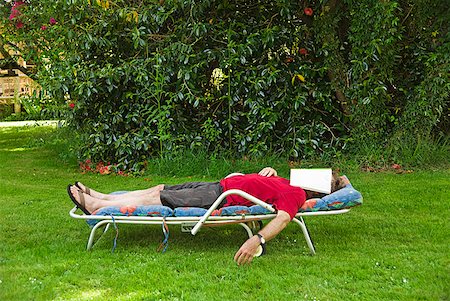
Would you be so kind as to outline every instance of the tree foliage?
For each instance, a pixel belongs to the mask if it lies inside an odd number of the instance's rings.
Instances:
[[[449,8],[445,1],[404,0],[400,1],[343,0],[301,1],[280,0],[272,1],[218,1],[166,0],[154,1],[65,0],[61,1],[30,1],[18,6],[19,13],[11,19],[11,4],[3,4],[2,49],[16,47],[26,59],[35,62],[35,77],[52,97],[69,105],[67,120],[81,139],[79,158],[118,163],[120,168],[138,170],[152,156],[187,148],[203,147],[214,153],[225,151],[242,156],[253,156],[273,152],[296,158],[310,157],[325,152],[337,154],[351,142],[354,149],[361,143],[386,146],[405,136],[412,138],[440,132],[447,114],[450,86],[449,27]]]

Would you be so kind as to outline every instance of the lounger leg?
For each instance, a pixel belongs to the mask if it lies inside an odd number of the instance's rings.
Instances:
[[[97,229],[101,226],[105,224],[107,224],[103,232],[100,237],[105,233],[108,231],[111,221],[105,220],[98,222],[92,229],[89,237],[87,246],[87,250],[89,250],[92,248],[94,241],[95,233]]]
[[[250,238],[254,236],[252,235],[254,235],[252,230],[251,229],[247,224],[243,223],[239,223],[239,225],[241,225],[246,230],[249,237]]]
[[[250,227],[253,233],[254,233],[262,229],[263,228],[263,224],[261,220],[252,220],[254,221],[247,222],[246,225]]]
[[[304,221],[302,217],[300,215],[299,219],[295,218],[292,220],[295,222],[300,226],[304,235],[306,241],[311,253],[311,255],[315,255],[315,249],[309,234]]]

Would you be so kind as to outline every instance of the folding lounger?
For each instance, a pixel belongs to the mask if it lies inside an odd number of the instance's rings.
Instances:
[[[181,225],[182,232],[190,232],[194,236],[203,226],[217,226],[231,224],[239,224],[246,230],[249,237],[253,236],[258,224],[261,226],[263,220],[273,219],[276,215],[275,210],[272,206],[257,198],[241,190],[233,189],[223,192],[208,210],[202,208],[186,207],[172,209],[165,206],[154,205],[150,206],[108,207],[101,208],[91,215],[77,214],[77,207],[72,208],[69,213],[71,217],[85,220],[92,227],[87,244],[88,251],[93,247],[96,230],[100,227],[106,225],[103,234],[108,230],[111,224],[156,224],[163,225],[163,232],[166,225]],[[303,216],[335,215],[349,212],[352,207],[362,204],[362,195],[349,184],[343,188],[320,199],[308,199],[292,221],[299,225],[312,255],[316,253],[305,223]],[[237,194],[255,203],[252,207],[240,206],[233,206],[216,209],[225,197],[232,194]],[[114,192],[118,194],[124,192]]]

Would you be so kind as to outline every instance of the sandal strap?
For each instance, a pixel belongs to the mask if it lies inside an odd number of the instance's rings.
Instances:
[[[85,200],[84,193],[80,190],[78,190],[79,200],[80,198],[80,203],[83,208],[85,208]]]

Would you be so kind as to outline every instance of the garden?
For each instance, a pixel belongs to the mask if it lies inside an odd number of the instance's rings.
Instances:
[[[20,97],[21,113],[12,115],[12,105],[0,106],[0,121],[51,119],[51,125],[18,126],[8,122],[0,122],[0,300],[446,300],[450,297],[449,219],[450,172],[449,157],[450,33],[449,29],[450,9],[446,1],[402,0],[373,1],[369,0],[264,1],[92,0],[32,1],[3,1],[0,5],[0,54],[1,76],[27,76],[39,87]],[[253,173],[269,165],[287,179],[291,168],[331,167],[348,176],[365,201],[345,215],[305,217],[317,254],[311,257],[304,239],[293,222],[267,244],[267,253],[245,266],[237,266],[232,257],[247,238],[241,226],[231,225],[202,229],[196,236],[181,232],[178,226],[171,226],[167,252],[156,251],[163,238],[161,226],[121,225],[105,234],[90,252],[85,250],[89,226],[68,216],[72,205],[65,187],[79,180],[103,192],[143,189],[162,183],[170,185],[190,181],[216,181],[233,172]]]

